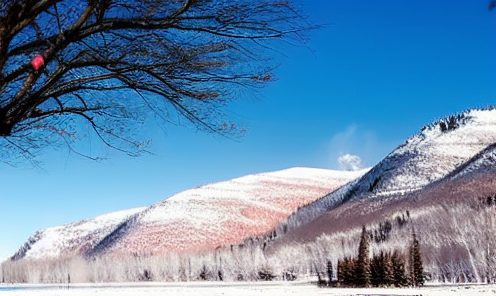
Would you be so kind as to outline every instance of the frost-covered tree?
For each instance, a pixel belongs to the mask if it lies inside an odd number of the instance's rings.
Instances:
[[[272,71],[278,62],[274,57],[279,52],[278,41],[287,41],[292,44],[304,42],[303,32],[312,28],[291,0],[243,0],[233,1],[211,0],[14,0],[0,2],[0,160],[12,162],[19,156],[30,158],[39,149],[49,145],[67,144],[71,150],[81,137],[92,137],[112,147],[132,155],[139,155],[146,145],[148,138],[140,135],[140,127],[149,120],[177,124],[190,123],[200,130],[227,135],[238,135],[243,130],[222,115],[227,104],[266,85],[273,80]]]

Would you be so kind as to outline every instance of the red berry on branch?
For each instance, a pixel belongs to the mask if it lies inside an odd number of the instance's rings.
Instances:
[[[44,65],[44,60],[42,55],[37,55],[31,62],[31,63],[33,67],[36,71],[42,66]]]

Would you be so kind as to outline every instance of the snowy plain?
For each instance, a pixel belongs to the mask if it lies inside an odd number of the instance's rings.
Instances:
[[[420,288],[320,288],[310,282],[243,282],[229,283],[207,282],[190,282],[186,283],[155,283],[101,284],[83,284],[67,286],[59,285],[0,285],[0,295],[5,296],[86,296],[98,295],[111,296],[172,295],[191,296],[195,295],[210,296],[230,295],[245,296],[268,295],[272,296],[293,295],[303,295],[307,296],[318,295],[331,295],[335,296],[354,295],[410,295],[437,296],[474,295],[479,296],[496,295],[496,285],[432,285]]]

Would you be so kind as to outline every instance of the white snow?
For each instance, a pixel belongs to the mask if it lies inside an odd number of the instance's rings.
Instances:
[[[212,247],[239,242],[250,236],[261,235],[273,229],[279,221],[287,217],[299,207],[316,200],[362,174],[366,171],[350,172],[298,167],[280,171],[250,175],[227,181],[204,185],[181,192],[148,207],[116,212],[61,226],[53,227],[40,231],[41,239],[33,244],[27,254],[27,258],[39,258],[54,257],[62,255],[69,256],[87,251],[98,245],[104,238],[121,225],[127,224],[116,240],[111,240],[112,247],[122,252],[136,252],[182,250],[192,247]]]
[[[95,244],[97,240],[101,238],[111,231],[120,223],[128,217],[144,210],[145,207],[114,212],[98,216],[94,218],[83,220],[65,225],[48,228],[40,231],[41,239],[32,245],[30,250],[26,254],[26,258],[39,258],[41,253],[45,257],[55,257],[73,247],[74,243],[84,238],[87,240],[86,244]]]
[[[313,203],[300,209],[289,217],[280,228],[285,227],[289,229],[296,228],[315,219],[331,208],[340,203],[346,198],[356,199],[371,198],[399,197],[413,191],[419,190],[428,184],[446,176],[458,166],[464,163],[491,144],[496,143],[496,108],[486,110],[471,110],[465,114],[466,122],[461,124],[457,129],[442,132],[438,124],[425,129],[420,133],[409,138],[378,164],[371,169],[360,171],[364,175]],[[486,154],[486,158],[495,159],[495,152]],[[475,162],[469,169],[475,169],[479,163]]]
[[[304,295],[308,296],[319,295],[395,295],[456,296],[468,295],[483,296],[496,295],[496,285],[471,285],[449,286],[430,286],[418,288],[319,288],[313,284],[302,282],[253,282],[231,283],[207,282],[186,282],[184,283],[136,283],[128,284],[76,285],[67,290],[67,286],[57,285],[43,285],[39,286],[27,285],[0,285],[1,294],[7,296],[90,296],[94,295],[119,296],[164,295],[174,295],[191,296],[195,295],[210,296],[228,295],[247,296],[269,295],[273,296],[294,295]],[[15,287],[25,290],[1,290]]]
[[[371,197],[379,195],[388,195],[393,192],[407,192],[421,189],[426,185],[445,176],[459,165],[471,158],[491,144],[496,143],[496,109],[490,110],[472,110],[466,113],[467,123],[461,123],[459,127],[453,130],[442,132],[439,125],[435,125],[410,138],[402,145],[389,154],[386,158],[373,168],[360,184],[360,189],[357,193],[363,196]],[[371,186],[377,178],[380,178],[372,192],[368,193]]]
[[[212,202],[212,200],[220,199],[227,200],[232,199],[237,201],[242,200],[260,206],[287,212],[284,208],[277,209],[273,204],[269,204],[259,201],[261,197],[273,197],[283,196],[287,198],[294,198],[294,186],[284,187],[288,185],[307,186],[321,186],[329,188],[329,191],[361,175],[364,171],[356,172],[335,171],[322,169],[302,168],[291,168],[289,169],[275,172],[250,175],[231,180],[207,185],[181,192],[161,202],[142,218],[140,222],[155,222],[166,223],[186,218],[190,221],[199,224],[209,221],[221,221],[231,214],[219,210],[218,204]],[[300,194],[312,194],[311,191],[297,193]],[[191,219],[195,217],[196,221]]]

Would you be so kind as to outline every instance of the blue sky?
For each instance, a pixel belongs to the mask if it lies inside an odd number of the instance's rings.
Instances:
[[[233,141],[181,127],[169,126],[165,135],[159,128],[148,131],[153,137],[152,151],[156,154],[133,158],[114,152],[107,161],[93,162],[70,154],[66,151],[48,151],[43,157],[43,171],[25,167],[12,168],[0,162],[0,259],[10,255],[38,229],[62,224],[114,211],[149,205],[190,187],[229,179],[248,174],[277,170],[298,166],[339,169],[337,158],[345,152],[360,156],[366,166],[373,166],[404,140],[418,131],[421,126],[443,116],[470,108],[496,104],[496,11],[487,11],[489,0],[444,0],[394,1],[306,0],[302,4],[315,23],[330,23],[324,28],[312,33],[308,48],[292,48],[286,51],[288,57],[276,72],[279,80],[262,91],[263,99],[256,101],[245,100],[234,103],[229,109],[234,119],[248,127],[249,131],[241,141]]]

